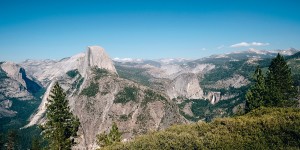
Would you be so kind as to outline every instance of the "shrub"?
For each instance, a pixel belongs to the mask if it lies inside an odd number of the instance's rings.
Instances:
[[[66,73],[69,77],[73,78],[77,76],[79,73],[77,69],[73,70],[71,70]]]
[[[119,119],[122,121],[127,121],[129,117],[128,115],[124,114],[125,115],[120,115]]]
[[[123,149],[127,150],[136,149],[143,149],[147,150],[160,149],[298,149],[300,145],[300,109],[294,108],[259,108],[243,116],[231,118],[216,119],[210,123],[200,122],[188,125],[178,125],[172,126],[164,131],[162,131],[151,133],[138,137],[131,142],[121,143],[107,147],[107,149]]]
[[[99,90],[99,86],[98,83],[91,82],[90,86],[82,90],[81,95],[86,95],[88,97],[93,97],[97,95],[95,94],[97,94]]]
[[[132,81],[140,83],[146,86],[150,86],[151,82],[149,81],[151,77],[150,75],[146,73],[147,69],[141,68],[128,67],[116,65],[115,67],[116,67],[118,74],[121,78],[127,79]]]
[[[93,69],[92,67],[93,74],[95,75],[95,79],[97,80],[101,78],[110,74],[108,70],[101,68],[94,67]]]
[[[124,104],[130,101],[136,101],[138,96],[138,88],[136,87],[125,87],[124,89],[117,94],[115,99],[114,102],[116,103],[120,103]]]
[[[163,96],[162,95],[155,92],[156,91],[150,90],[149,89],[145,91],[145,95],[143,101],[141,105],[144,106],[146,106],[149,102],[160,101],[166,101],[167,99]]]

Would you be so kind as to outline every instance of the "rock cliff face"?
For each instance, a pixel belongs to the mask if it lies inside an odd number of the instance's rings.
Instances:
[[[244,54],[236,53],[220,57],[189,61],[187,60],[133,60],[127,59],[123,61],[113,62],[105,52],[103,48],[96,46],[89,46],[85,52],[59,61],[35,61],[27,60],[21,64],[27,71],[31,77],[38,79],[47,89],[36,114],[32,116],[30,122],[27,126],[43,123],[45,120],[44,116],[46,109],[47,99],[52,88],[53,83],[58,82],[63,87],[67,94],[71,110],[79,117],[81,124],[79,132],[81,136],[77,139],[79,143],[74,149],[96,149],[96,135],[102,132],[107,132],[111,126],[115,121],[123,133],[122,138],[125,141],[135,136],[148,131],[163,129],[173,124],[188,122],[185,118],[187,114],[192,121],[203,119],[208,120],[215,116],[223,117],[232,111],[227,109],[232,102],[238,105],[242,104],[241,100],[235,92],[240,89],[248,85],[249,81],[246,77],[244,68],[238,68],[242,62],[245,65],[252,65],[246,61],[239,62],[238,58],[242,57],[244,59]],[[221,100],[225,100],[219,105],[214,105]],[[0,105],[9,106],[9,103],[4,103]],[[218,72],[221,68],[224,72]],[[114,63],[118,66],[116,70]],[[243,70],[241,73],[237,70]],[[218,77],[222,74],[222,78]]]
[[[92,46],[88,47],[85,53],[80,53],[69,58],[65,58],[59,61],[47,60],[38,61],[32,60],[27,60],[21,63],[20,65],[27,71],[29,75],[35,78],[42,83],[43,86],[47,87],[55,78],[63,76],[69,71],[72,70],[78,70],[83,77],[85,77],[92,66],[93,67],[104,68],[108,70],[113,73],[116,73],[116,70],[111,59],[109,57],[105,52],[104,49],[98,46]]]
[[[97,46],[92,46],[87,48],[86,52],[69,58],[66,58],[58,62],[51,62],[38,73],[34,73],[31,75],[42,81],[44,85],[48,86],[37,112],[31,117],[30,122],[26,127],[45,122],[44,114],[45,115],[47,99],[52,88],[53,83],[59,82],[62,87],[66,91],[70,107],[74,114],[79,117],[81,124],[79,132],[81,136],[77,139],[79,143],[74,149],[96,149],[96,135],[102,132],[107,132],[112,124],[112,122],[116,122],[123,133],[122,140],[128,140],[134,136],[148,131],[155,130],[164,129],[172,124],[185,122],[185,119],[180,116],[179,111],[175,103],[168,98],[167,96],[148,87],[143,86],[137,83],[119,77],[112,61],[102,48]],[[22,65],[29,70],[37,70],[29,60]]]
[[[80,119],[81,124],[80,133],[81,133],[80,142],[74,149],[93,149],[97,148],[96,141],[96,135],[102,132],[108,132],[113,122],[116,122],[120,130],[124,133],[122,136],[122,140],[126,141],[137,135],[150,131],[154,131],[165,128],[173,124],[186,122],[179,114],[179,112],[175,105],[172,101],[162,94],[149,88],[125,79],[120,78],[113,74],[106,75],[99,78],[97,78],[97,74],[91,74],[83,85],[83,91],[79,91],[79,94],[69,97],[74,112]],[[87,93],[85,92],[92,88],[98,89],[98,93]]]
[[[167,93],[171,99],[175,98],[182,97],[189,99],[199,99],[203,98],[203,91],[200,86],[199,83],[198,79],[196,75],[192,73],[185,73],[187,74],[182,74],[176,77],[171,83],[167,89]]]
[[[87,76],[84,74],[92,67],[102,68],[107,70],[111,72],[111,73],[115,73],[117,72],[114,66],[112,61],[109,56],[105,53],[104,49],[98,46],[91,46],[87,48],[87,50],[85,54],[85,60],[83,63],[83,68],[80,68],[79,71],[83,76],[83,77]]]
[[[206,86],[209,88],[213,88],[218,89],[230,87],[239,88],[243,86],[245,86],[249,84],[251,82],[248,79],[243,76],[238,74],[235,74],[231,77],[226,79],[218,80],[214,85]]]
[[[22,63],[21,65],[32,74],[30,75],[32,76],[40,81],[47,88],[37,112],[31,118],[29,123],[26,127],[41,123],[44,121],[44,116],[46,108],[47,99],[50,93],[52,86],[55,82],[61,82],[64,89],[68,91],[71,85],[75,80],[69,77],[68,73],[73,72],[80,75],[80,79],[81,84],[85,82],[87,77],[91,74],[91,70],[93,67],[98,68],[102,68],[107,70],[111,73],[116,73],[116,69],[114,67],[113,63],[105,52],[104,49],[98,46],[91,46],[87,48],[86,53],[81,53],[76,55],[69,58],[65,58],[57,62],[48,60],[43,62],[34,61],[28,60]]]
[[[1,81],[0,88],[0,118],[5,117],[14,117],[17,112],[10,110],[10,108],[13,104],[12,100],[10,99],[23,100],[30,100],[34,99],[33,93],[36,93],[41,87],[36,83],[29,77],[27,75],[24,69],[22,68],[18,65],[14,63],[8,62],[4,62],[0,63],[0,83]]]
[[[125,61],[120,61],[120,59],[116,59],[116,64],[121,73],[125,72],[126,74],[120,74],[120,76],[124,76],[129,79],[136,79],[137,82],[143,81],[150,82],[149,86],[163,92],[168,95],[168,97],[172,99],[176,98],[185,99],[202,99],[207,96],[205,96],[200,84],[199,83],[199,79],[202,75],[211,70],[216,66],[210,63],[201,63],[203,64],[195,63],[191,63],[186,60],[180,60],[182,59],[177,60],[173,59],[167,61],[165,60],[152,61],[148,60],[142,60],[131,62]],[[126,73],[127,71],[125,70],[132,70],[134,73]]]

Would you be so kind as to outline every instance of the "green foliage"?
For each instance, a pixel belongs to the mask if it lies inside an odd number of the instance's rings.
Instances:
[[[12,126],[9,126],[8,130],[9,132],[2,132],[3,134],[4,141],[2,142],[6,142],[8,134],[11,130],[14,131],[18,131],[17,133],[18,135],[16,139],[16,141],[18,144],[18,149],[31,149],[32,137],[34,137],[38,138],[43,146],[46,144],[40,135],[41,131],[37,126],[34,126],[26,128],[20,129],[22,126],[23,128],[25,124],[20,124],[20,122],[15,122],[13,121],[18,121],[16,118],[14,119],[12,119],[10,123],[12,123]],[[1,150],[1,143],[0,145],[0,150]],[[7,128],[6,126],[5,128]],[[17,128],[18,126],[19,128]],[[13,124],[14,123],[16,124]]]
[[[119,119],[122,121],[127,121],[129,117],[127,116],[129,115],[123,114],[125,115],[120,115]]]
[[[77,69],[73,70],[71,70],[66,73],[69,77],[73,78],[77,76],[79,73]]]
[[[297,89],[295,88],[290,67],[288,65],[283,56],[278,53],[277,57],[272,60],[270,65],[265,79],[260,68],[257,68],[255,75],[255,85],[251,87],[247,93],[246,98],[246,111],[248,112],[252,110],[261,106],[276,107],[282,107],[297,106],[296,96],[297,98]]]
[[[31,140],[37,139],[40,145],[39,145],[41,149],[47,145],[47,141],[44,140],[42,135],[41,134],[42,130],[37,126],[36,125],[26,128],[24,128],[18,131],[19,135],[19,139],[20,147],[23,149],[30,149],[32,146],[33,141]]]
[[[208,62],[216,65],[216,67],[214,69],[209,72],[205,74],[203,80],[201,81],[201,85],[214,84],[216,81],[221,80],[232,77],[235,74],[239,74],[245,77],[251,78],[251,75],[253,71],[256,67],[256,65],[247,63],[247,59],[243,60],[237,61],[231,61],[227,60],[219,62],[214,62],[216,61]],[[263,68],[268,67],[268,64],[269,66],[271,60],[269,59],[263,59],[256,62]],[[218,61],[218,60],[219,59],[215,60]]]
[[[194,101],[193,102],[193,103],[191,107],[191,112],[192,110],[193,114],[199,118],[204,118],[209,117],[210,110],[211,111],[213,111],[209,108],[213,106],[212,105],[208,100],[196,100]]]
[[[160,101],[166,101],[167,99],[163,96],[152,90],[147,89],[146,91],[145,89],[145,93],[144,98],[141,104],[142,106],[146,106],[149,102]]]
[[[18,142],[17,144],[18,140],[18,136],[17,131],[13,130],[10,130],[8,133],[7,137],[7,141],[5,146],[7,150],[13,150],[18,148]]]
[[[242,104],[244,101],[243,96],[244,98],[244,92],[241,92],[246,89],[246,87],[242,87],[238,89],[233,88],[230,90],[231,88],[226,90],[226,93],[230,93],[234,91],[236,91],[240,92],[242,93],[241,94],[232,98],[224,100],[222,100],[215,104],[211,104],[208,100],[200,99],[196,99],[184,100],[182,103],[178,104],[180,111],[181,115],[182,115],[187,119],[194,122],[201,120],[208,122],[210,122],[213,118],[222,117],[226,117],[230,116],[235,115],[234,108],[238,105]],[[193,116],[188,115],[183,112],[183,108],[189,103],[192,103],[190,108],[193,114]],[[237,91],[240,90],[242,90],[241,91]]]
[[[246,106],[245,108],[246,112],[250,112],[249,111],[257,108],[264,105],[265,102],[264,102],[266,94],[266,89],[265,80],[262,71],[259,66],[258,66],[255,72],[254,77],[255,83],[248,91],[246,95]]]
[[[3,133],[0,133],[0,150],[4,149],[4,145],[5,141],[4,143],[4,137]]]
[[[74,139],[77,135],[78,128],[80,123],[78,118],[75,117],[70,111],[70,109],[68,105],[68,100],[66,99],[66,95],[62,88],[60,87],[58,83],[56,83],[51,91],[50,98],[48,98],[47,110],[46,115],[47,122],[43,125],[41,127],[42,131],[43,130],[42,134],[44,137],[49,143],[49,148],[55,150],[59,150],[63,149],[66,150],[71,149],[72,145],[76,144],[75,143]]]
[[[287,57],[287,61],[289,59],[296,59],[300,58],[300,52],[298,52],[292,55]]]
[[[84,78],[80,76],[80,77],[75,80],[72,85],[72,90],[75,89],[76,89],[76,92],[78,92],[84,80]]]
[[[8,78],[6,72],[2,70],[1,66],[0,69],[0,81],[4,79]]]
[[[97,95],[95,94],[97,94],[99,90],[99,86],[98,83],[91,82],[90,86],[82,90],[81,95],[86,95],[88,97],[93,97]]]
[[[251,112],[246,115],[233,118],[229,118],[217,119],[210,123],[200,122],[188,125],[180,125],[172,126],[164,131],[150,133],[136,138],[133,141],[125,143],[118,143],[105,148],[103,149],[118,150],[130,150],[141,149],[145,150],[174,149],[178,150],[193,149],[298,149],[300,145],[300,110],[293,108],[260,108]]]
[[[297,91],[295,87],[293,86],[294,82],[292,78],[292,75],[290,67],[288,65],[283,56],[282,56],[278,53],[277,57],[273,59],[269,67],[269,72],[267,72],[266,82],[268,94],[268,97],[266,97],[267,106],[292,106],[296,104],[294,100],[295,99],[297,95]]]
[[[149,86],[151,82],[149,81],[151,77],[146,73],[146,69],[142,68],[140,68],[126,67],[117,65],[115,66],[120,77],[126,79],[134,81],[142,84],[146,86]]]
[[[95,76],[95,80],[97,80],[110,74],[108,70],[101,68],[93,67],[95,68],[92,68],[93,73]]]
[[[138,95],[138,88],[133,86],[134,87],[126,87],[116,95],[116,97],[114,101],[114,103],[120,103],[124,104],[130,101],[137,101]]]
[[[34,99],[25,101],[14,98],[6,98],[10,100],[11,100],[13,104],[10,109],[11,110],[18,112],[14,117],[4,117],[0,118],[0,133],[2,133],[5,140],[4,143],[7,139],[8,131],[13,130],[19,131],[18,132],[18,138],[16,139],[18,144],[18,148],[21,149],[29,149],[31,145],[31,137],[33,136],[40,137],[40,133],[41,131],[35,126],[34,126],[27,128],[23,128],[28,122],[29,117],[31,116],[38,107],[41,101],[41,96],[44,94],[45,90],[41,88],[38,92],[34,93],[33,92]],[[1,73],[1,68],[0,71]]]
[[[96,138],[97,136],[97,143],[101,148],[104,147],[109,146],[116,143],[121,141],[121,133],[119,131],[117,126],[115,122],[114,121],[111,129],[109,133],[109,134],[102,133],[97,135]]]
[[[296,74],[294,75],[293,76],[293,80],[295,81],[294,84],[295,87],[299,87],[300,85],[300,74]]]
[[[33,136],[31,146],[31,150],[41,150],[42,148],[41,144],[38,138],[34,137]]]
[[[222,80],[230,77],[235,73],[241,68],[241,64],[245,63],[245,61],[241,62],[242,61],[229,61],[224,63],[223,63],[217,66],[216,67],[216,68],[204,75],[204,77],[202,81],[201,80],[201,84],[211,84],[219,80]]]

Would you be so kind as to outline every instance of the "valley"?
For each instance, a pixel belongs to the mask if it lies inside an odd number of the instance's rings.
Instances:
[[[17,129],[20,133],[31,132],[28,136],[40,134],[37,125],[44,123],[48,96],[55,82],[59,83],[66,92],[71,112],[78,117],[81,124],[78,132],[80,136],[76,139],[78,143],[73,149],[97,149],[96,135],[103,132],[107,132],[115,121],[122,133],[122,141],[129,141],[139,135],[154,131],[162,130],[177,124],[187,124],[200,121],[210,122],[215,118],[222,118],[237,115],[243,112],[245,105],[245,94],[251,85],[254,70],[259,64],[265,71],[274,57],[279,53],[285,56],[292,70],[297,86],[299,86],[299,50],[294,49],[270,51],[248,49],[250,50],[217,55],[193,60],[185,59],[161,59],[155,60],[133,59],[111,59],[101,46],[89,46],[84,52],[58,61],[52,60],[27,60],[20,63],[0,62],[0,116],[1,126],[0,131],[4,133],[11,129]],[[24,147],[28,147],[28,144],[20,144]]]

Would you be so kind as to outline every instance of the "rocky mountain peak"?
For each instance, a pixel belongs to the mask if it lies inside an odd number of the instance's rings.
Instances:
[[[117,74],[117,72],[113,63],[113,62],[102,47],[98,46],[89,46],[85,52],[86,53],[80,53],[71,57],[65,58],[59,61],[55,62],[45,62],[38,63],[40,64],[35,66],[36,62],[32,63],[29,61],[24,62],[22,65],[26,68],[32,72],[34,72],[33,76],[37,78],[47,88],[37,112],[31,117],[30,122],[26,127],[36,124],[40,123],[44,121],[44,116],[46,108],[47,99],[50,93],[53,84],[58,80],[65,90],[69,89],[71,85],[68,84],[74,82],[72,77],[71,80],[67,74],[67,73],[75,70],[79,72],[81,78],[82,76],[82,85],[86,84],[87,80],[93,76],[92,71],[92,67],[100,68],[108,70],[111,74]]]
[[[99,46],[89,46],[86,51],[85,55],[85,59],[83,65],[84,63],[82,70],[79,69],[83,76],[86,76],[88,70],[93,67],[102,68],[107,70],[111,72],[117,74],[117,72],[113,63],[113,62],[103,48]]]
[[[21,68],[20,66],[14,63],[10,62],[6,62],[2,63],[0,67],[1,67],[4,72],[6,72],[7,76],[13,79],[18,81],[20,83],[25,87],[26,87],[25,81],[22,78],[22,73],[20,72]]]
[[[31,76],[35,78],[39,81],[46,87],[51,83],[51,81],[55,79],[63,76],[69,71],[74,70],[78,70],[83,77],[85,77],[89,74],[92,67],[94,67],[106,69],[112,73],[117,74],[117,72],[113,63],[113,62],[102,47],[98,46],[89,46],[85,52],[74,55],[74,56],[62,59],[60,61],[56,61],[52,60],[53,61],[46,60],[42,61],[28,60],[25,61],[20,64],[29,74]]]

